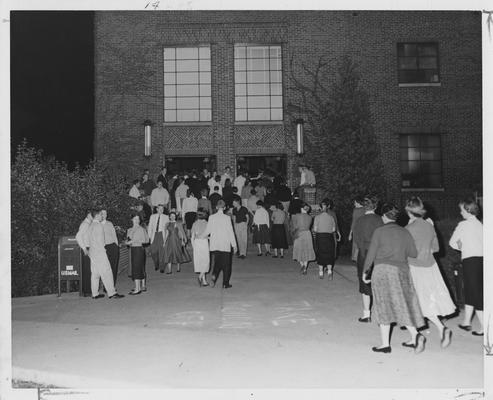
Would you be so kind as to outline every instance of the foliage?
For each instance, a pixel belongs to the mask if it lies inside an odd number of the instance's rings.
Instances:
[[[130,225],[130,209],[133,199],[127,195],[129,184],[115,173],[94,161],[84,168],[77,167],[72,171],[68,169],[66,164],[51,158],[44,157],[41,151],[31,147],[24,141],[18,148],[14,163],[11,168],[11,226],[12,296],[37,295],[56,292],[57,286],[57,251],[58,239],[62,236],[75,235],[87,209],[104,206],[108,211],[108,217],[114,224],[126,227]]]
[[[295,116],[308,116],[305,140],[307,144],[306,154],[325,155],[307,160],[307,164],[312,164],[317,177],[317,184],[321,197],[329,197],[334,201],[336,210],[340,220],[343,236],[347,237],[350,227],[353,204],[352,200],[356,195],[375,194],[385,199],[385,185],[382,166],[371,116],[368,95],[361,86],[357,65],[348,57],[344,57],[339,66],[335,82],[329,82],[329,64],[321,58],[314,70],[302,65],[304,76],[292,75],[293,89],[299,93],[299,102],[288,106],[289,112]]]

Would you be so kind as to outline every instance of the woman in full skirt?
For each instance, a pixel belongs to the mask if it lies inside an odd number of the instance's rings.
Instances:
[[[191,240],[193,251],[194,272],[199,273],[198,282],[199,286],[208,286],[208,283],[206,279],[206,275],[209,271],[210,267],[210,258],[208,238],[201,238],[201,237],[207,226],[207,212],[203,209],[199,209],[197,215],[197,219],[193,224],[191,230]]]

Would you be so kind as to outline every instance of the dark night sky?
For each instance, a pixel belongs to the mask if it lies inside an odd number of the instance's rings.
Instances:
[[[84,164],[92,157],[93,131],[94,127],[93,12],[39,11],[12,11],[11,16],[11,143],[13,153],[22,138],[27,138],[29,144],[44,150],[45,154],[49,154],[72,165],[76,162]]]

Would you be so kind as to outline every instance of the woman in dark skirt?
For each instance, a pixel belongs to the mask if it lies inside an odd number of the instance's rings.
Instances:
[[[262,256],[261,245],[264,244],[266,252],[265,255],[269,256],[270,254],[271,234],[270,229],[270,220],[269,215],[267,211],[264,207],[263,201],[259,200],[256,203],[257,207],[253,219],[253,223],[252,227],[253,231],[253,243],[257,245],[258,251],[258,256]]]
[[[375,352],[390,353],[390,328],[393,323],[406,327],[411,335],[411,341],[401,343],[405,347],[413,348],[416,354],[423,351],[426,339],[416,329],[424,325],[424,320],[412,280],[408,263],[408,257],[417,257],[417,251],[414,240],[410,233],[404,228],[395,223],[399,211],[393,204],[385,204],[382,209],[382,218],[384,225],[375,229],[370,244],[363,268],[363,281],[369,283],[371,278],[371,285],[374,303],[373,318],[379,325],[382,345],[371,349]],[[373,263],[374,267],[370,277],[368,273]]]
[[[284,250],[288,248],[288,244],[286,232],[285,223],[287,218],[287,214],[283,211],[283,207],[280,202],[276,202],[270,206],[272,212],[271,217],[272,224],[271,237],[272,241],[271,246],[274,252],[273,258],[278,258],[278,248],[280,253],[280,257],[283,258],[284,256]]]
[[[329,199],[325,199],[320,203],[321,213],[314,218],[313,230],[315,234],[315,246],[316,260],[319,267],[319,278],[323,280],[324,270],[326,267],[329,280],[333,280],[333,268],[335,261],[337,244],[336,237],[337,227],[335,219],[332,214],[328,212],[330,203],[331,203]]]
[[[146,284],[145,280],[146,276],[145,269],[146,257],[145,250],[143,246],[149,244],[149,237],[145,229],[141,225],[141,220],[139,215],[137,213],[132,219],[133,226],[127,230],[127,239],[126,243],[130,248],[131,270],[131,277],[135,284],[135,289],[128,294],[133,295],[137,295],[146,290]]]
[[[177,272],[180,272],[180,264],[186,263],[191,261],[191,257],[185,245],[186,245],[187,239],[182,223],[176,221],[176,214],[173,210],[169,215],[169,221],[165,226],[166,236],[164,246],[165,248],[163,262],[168,265],[167,275],[172,273],[172,264],[177,264]]]
[[[461,252],[464,282],[465,308],[463,323],[458,327],[466,331],[471,331],[472,328],[471,323],[475,311],[480,325],[480,330],[471,332],[476,336],[484,336],[483,313],[483,224],[478,220],[479,208],[478,204],[471,197],[459,203],[460,212],[464,220],[460,222],[453,233],[449,243],[451,247]]]

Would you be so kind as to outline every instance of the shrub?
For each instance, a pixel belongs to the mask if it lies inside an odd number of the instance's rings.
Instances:
[[[58,239],[62,236],[75,235],[81,222],[85,217],[85,209],[104,206],[108,211],[108,217],[114,224],[126,227],[130,225],[130,208],[134,200],[128,196],[129,183],[126,178],[118,176],[116,172],[106,169],[97,162],[92,162],[85,168],[77,167],[72,171],[68,169],[66,164],[52,158],[44,157],[42,151],[28,146],[24,141],[18,148],[11,170],[11,222],[12,246],[11,250],[12,268],[12,296],[38,295],[57,292],[57,251]]]

